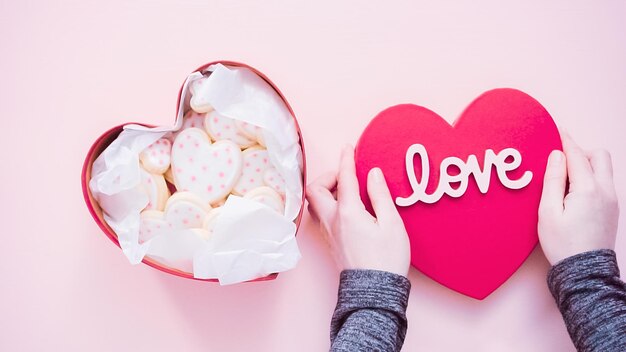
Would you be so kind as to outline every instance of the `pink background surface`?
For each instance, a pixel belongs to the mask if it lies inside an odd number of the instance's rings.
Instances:
[[[0,350],[126,351],[131,350],[326,351],[329,322],[335,303],[338,273],[317,230],[306,213],[298,239],[304,256],[297,268],[281,275],[276,281],[223,287],[169,276],[143,265],[133,266],[97,227],[84,206],[79,181],[81,163],[89,145],[108,127],[131,120],[168,125],[174,118],[176,95],[185,75],[200,64],[217,59],[233,59],[257,67],[278,85],[292,105],[303,129],[311,179],[333,168],[342,144],[355,142],[370,118],[387,106],[408,101],[424,105],[452,121],[470,101],[487,89],[509,85],[537,97],[559,123],[587,148],[605,148],[613,152],[617,187],[622,203],[626,198],[626,154],[623,134],[626,127],[626,4],[619,1],[526,1],[504,7],[497,1],[419,3],[406,1],[381,6],[360,1],[317,1],[295,5],[288,1],[204,2],[180,1],[0,1],[0,113],[5,133],[0,141],[3,238],[0,259]],[[409,329],[404,349],[408,351],[574,351],[545,283],[548,263],[538,248],[516,274],[485,301],[477,301],[449,291],[412,269],[409,277],[413,285],[408,311]],[[617,258],[626,266],[626,227],[622,215]]]

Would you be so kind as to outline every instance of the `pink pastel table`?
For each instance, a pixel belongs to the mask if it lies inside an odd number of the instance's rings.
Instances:
[[[329,322],[335,302],[338,276],[326,246],[306,212],[298,237],[303,257],[298,267],[273,281],[224,287],[170,276],[143,265],[133,266],[96,226],[83,203],[79,180],[81,164],[89,144],[107,128],[131,120],[163,125],[172,122],[178,88],[189,70],[214,59],[230,59],[251,64],[269,76],[281,89],[296,112],[304,134],[310,179],[332,169],[342,144],[355,142],[370,118],[387,106],[408,101],[426,106],[452,121],[472,99],[491,87],[516,87],[534,96],[548,109],[556,121],[587,148],[606,148],[613,153],[617,186],[621,201],[626,202],[626,98],[626,46],[625,3],[616,1],[528,1],[507,7],[496,1],[412,3],[376,5],[360,1],[281,2],[277,1],[84,1],[0,1],[0,112],[5,132],[0,142],[3,237],[0,260],[2,287],[0,294],[0,350],[131,351],[323,351],[329,347]],[[485,301],[477,301],[446,289],[414,270],[409,275],[413,286],[408,310],[409,326],[405,351],[575,351],[544,281],[549,265],[538,247],[517,273]],[[626,224],[622,220],[617,246],[619,260],[626,271]]]

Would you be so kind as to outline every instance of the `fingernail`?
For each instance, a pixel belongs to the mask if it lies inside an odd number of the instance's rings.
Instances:
[[[378,167],[371,169],[370,173],[373,178],[373,179],[375,182],[379,183],[383,182],[383,177],[382,170],[379,168]]]
[[[550,155],[549,158],[549,162],[552,164],[560,164],[563,160],[563,155],[561,151],[557,150],[553,150]]]

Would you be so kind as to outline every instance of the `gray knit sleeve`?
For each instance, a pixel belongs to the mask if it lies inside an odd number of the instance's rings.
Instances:
[[[564,318],[565,324],[572,340],[578,351],[585,351],[622,352],[626,351],[626,284],[620,280],[615,251],[606,249],[587,252],[572,256],[561,261],[551,268],[548,274],[548,285]]]
[[[404,341],[407,328],[407,319],[405,314],[411,285],[408,279],[403,276],[382,271],[370,270],[344,270],[340,276],[340,280],[337,305],[331,321],[331,351],[400,351]]]

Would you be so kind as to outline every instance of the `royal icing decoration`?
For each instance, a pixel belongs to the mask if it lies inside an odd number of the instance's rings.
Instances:
[[[271,166],[267,150],[262,148],[253,147],[245,150],[242,152],[243,160],[243,167],[241,176],[233,189],[233,193],[239,195],[244,195],[251,189],[259,187],[264,185],[264,176],[266,172]]]
[[[242,163],[242,153],[238,146],[231,141],[223,140],[212,144],[207,135],[202,130],[195,128],[189,128],[184,130],[177,136],[172,149],[172,172],[176,188],[180,191],[190,191],[196,194],[208,203],[215,203],[228,195],[241,175]]]
[[[195,111],[199,113],[206,113],[213,110],[212,106],[208,103],[207,94],[203,94],[203,91],[207,89],[208,85],[208,78],[200,78],[192,83],[190,86],[190,91],[192,95],[190,102],[190,107]]]
[[[413,144],[407,149],[405,161],[407,174],[413,193],[407,197],[397,197],[395,202],[399,206],[410,206],[420,201],[429,204],[435,203],[445,194],[455,198],[461,197],[467,189],[470,175],[473,175],[481,193],[485,194],[489,187],[492,166],[496,168],[497,174],[502,185],[510,189],[520,189],[528,185],[532,181],[532,171],[525,171],[519,179],[515,180],[509,179],[507,172],[517,169],[521,164],[522,158],[520,152],[513,148],[506,148],[497,153],[490,149],[486,149],[483,170],[480,169],[476,155],[470,155],[466,162],[456,157],[445,158],[440,165],[440,173],[438,186],[431,195],[426,192],[430,174],[428,154],[424,146],[420,144]],[[414,168],[414,158],[417,154],[421,160],[421,181],[417,180]],[[450,166],[455,166],[461,171],[455,175],[449,175],[448,170]],[[452,184],[458,184],[458,187],[453,187]]]
[[[285,195],[285,181],[281,174],[280,174],[276,168],[270,166],[264,175],[264,183],[268,186],[273,189],[278,193],[283,196]]]
[[[148,205],[143,209],[150,210],[163,210],[166,202],[170,194],[164,179],[162,175],[153,174],[140,167],[140,187],[142,190],[148,197]]]
[[[193,110],[188,110],[186,114],[184,115],[182,125],[180,129],[172,134],[172,140],[175,140],[178,135],[184,130],[190,128],[198,128],[204,130],[205,121],[206,117],[206,113],[199,113]]]
[[[205,127],[212,139],[217,141],[224,140],[229,140],[237,144],[242,148],[247,148],[257,143],[256,140],[249,138],[236,127],[235,120],[221,115],[214,110],[207,115],[205,122]]]
[[[181,129],[181,130],[189,128],[198,128],[203,129],[204,127],[204,122],[206,117],[206,113],[199,113],[193,110],[189,110],[185,115],[183,119],[183,123]]]
[[[204,205],[202,200],[192,193],[188,192],[178,192],[169,198],[163,212],[154,210],[149,210],[141,212],[141,223],[139,236],[141,241],[145,241],[150,238],[161,233],[161,231],[185,229],[198,228],[202,228],[208,211],[210,207]]]
[[[155,236],[162,234],[169,229],[168,223],[164,218],[164,214],[162,211],[152,210],[146,210],[141,212],[140,216],[139,243],[142,243],[150,239]]]
[[[141,152],[139,157],[142,164],[147,171],[158,174],[163,174],[168,169],[170,165],[171,143],[167,138],[161,138],[150,145]]]
[[[261,146],[265,146],[262,130],[260,127],[241,120],[236,120],[235,123],[237,129],[251,140],[256,140]]]
[[[165,208],[166,218],[173,228],[199,228],[203,226],[204,219],[211,207],[195,194],[190,192],[177,192],[169,198]]]
[[[282,214],[284,213],[284,204],[283,200],[279,194],[271,188],[264,186],[250,190],[247,194],[243,197],[260,203],[276,211],[277,213]]]

